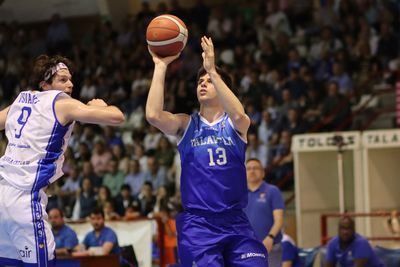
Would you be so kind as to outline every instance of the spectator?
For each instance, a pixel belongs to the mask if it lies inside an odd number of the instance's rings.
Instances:
[[[257,133],[249,131],[247,138],[248,145],[247,146],[245,155],[247,160],[251,158],[258,158],[260,161],[263,167],[266,167],[268,163],[268,149],[267,144],[263,144],[263,143],[259,141],[257,134]]]
[[[103,207],[104,217],[106,221],[115,220],[121,219],[118,213],[115,210],[114,206],[113,201],[106,201]]]
[[[89,178],[84,178],[82,182],[82,188],[81,192],[78,193],[77,201],[75,203],[73,214],[73,219],[81,219],[85,218],[90,215],[90,213],[96,206],[95,194],[92,187],[91,182]]]
[[[143,184],[145,180],[144,174],[140,169],[140,165],[138,160],[131,160],[129,164],[129,172],[128,174],[125,178],[125,184],[129,185],[131,190],[132,196],[137,197],[141,190]]]
[[[163,136],[159,139],[159,142],[156,150],[155,152],[155,156],[157,160],[159,165],[166,168],[170,168],[172,165],[174,159],[175,153],[174,149],[172,147],[170,142],[167,137]]]
[[[247,159],[246,166],[247,180],[249,191],[249,200],[248,205],[245,209],[246,216],[247,215],[257,237],[264,245],[268,251],[268,261],[270,267],[277,267],[281,266],[282,260],[282,245],[281,247],[282,235],[283,217],[284,203],[281,193],[278,188],[263,181],[265,173],[261,163],[257,158]]]
[[[125,179],[124,173],[122,171],[118,170],[118,160],[114,158],[109,161],[108,166],[108,172],[104,175],[103,184],[105,186],[109,188],[112,197],[115,197],[118,193],[120,191],[121,187],[124,183]]]
[[[64,184],[61,188],[59,194],[62,199],[62,201],[64,208],[67,212],[69,215],[71,212],[77,195],[80,190],[80,186],[81,180],[79,174],[79,168],[75,165],[76,166],[72,166],[70,174],[66,179]]]
[[[141,192],[138,197],[140,204],[140,209],[142,216],[147,216],[154,210],[155,202],[156,204],[156,199],[154,195],[153,194],[153,187],[151,182],[146,181],[143,185],[141,191]]]
[[[118,254],[120,253],[120,249],[117,236],[115,232],[110,228],[105,225],[105,216],[103,210],[99,209],[94,209],[90,215],[90,222],[93,227],[93,231],[87,233],[82,243],[77,247],[77,251],[73,253],[73,256],[85,256],[94,255],[94,251],[89,248],[95,247],[101,247],[101,255]]]
[[[94,173],[98,176],[102,177],[108,169],[108,164],[112,157],[112,154],[106,149],[105,144],[103,141],[100,140],[95,143],[94,151],[91,158],[91,162],[93,167]]]
[[[118,170],[122,172],[125,176],[128,172],[129,164],[129,157],[125,155],[125,150],[123,146],[124,145],[117,144],[115,144],[111,146],[111,151],[113,155],[113,156],[118,162]]]
[[[97,192],[99,188],[102,184],[102,177],[97,176],[94,172],[93,169],[92,165],[90,161],[86,161],[84,162],[83,163],[82,170],[82,174],[83,178],[88,178],[91,182],[94,192]]]
[[[64,215],[62,210],[58,208],[54,208],[49,211],[49,220],[52,227],[52,231],[55,239],[56,248],[55,252],[57,257],[62,256],[70,255],[73,249],[78,245],[78,241],[77,234],[70,227],[65,224],[64,219]]]
[[[144,180],[152,183],[153,187],[153,190],[157,191],[159,187],[166,185],[167,183],[166,171],[164,167],[160,167],[155,157],[150,155],[147,159],[147,166],[148,170],[144,174]]]
[[[328,131],[337,130],[338,127],[343,125],[343,123],[347,122],[350,115],[349,103],[347,99],[339,94],[339,88],[336,82],[332,81],[328,83],[328,94],[323,101],[321,108],[322,123],[324,124],[324,130]]]
[[[120,192],[116,198],[115,204],[116,209],[115,209],[117,213],[121,216],[124,216],[125,214],[126,209],[128,209],[128,207],[135,207],[136,209],[140,209],[140,205],[138,201],[135,197],[133,197],[131,192],[131,188],[128,184],[124,184],[121,188]]]
[[[333,267],[338,265],[345,267],[357,266],[364,267],[368,266],[373,267],[384,267],[383,263],[378,258],[368,241],[363,237],[355,232],[355,223],[350,217],[346,216],[340,218],[338,228],[338,236],[330,240],[327,246],[327,250],[325,259],[326,261],[326,267]]]

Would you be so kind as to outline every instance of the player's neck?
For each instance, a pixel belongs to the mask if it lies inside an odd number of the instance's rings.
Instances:
[[[217,120],[222,116],[223,116],[224,112],[223,108],[219,106],[210,106],[206,107],[202,105],[200,108],[200,115],[204,118],[210,123],[212,123]]]

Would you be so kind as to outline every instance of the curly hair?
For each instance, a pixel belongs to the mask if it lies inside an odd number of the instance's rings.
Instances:
[[[51,57],[47,55],[40,55],[35,59],[31,76],[29,82],[30,80],[30,85],[35,89],[40,90],[42,89],[40,85],[41,82],[44,81],[46,72],[50,69],[56,66],[60,62],[65,64],[68,68],[71,74],[73,73],[73,65],[71,61],[63,56],[57,55]],[[55,74],[48,79],[44,82],[50,83],[52,82],[55,75]]]

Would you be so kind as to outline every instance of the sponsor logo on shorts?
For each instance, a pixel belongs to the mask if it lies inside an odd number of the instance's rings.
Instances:
[[[265,254],[261,253],[249,252],[247,253],[241,254],[240,259],[245,259],[249,258],[258,257],[266,258]]]
[[[22,258],[30,258],[31,256],[32,250],[30,250],[28,246],[25,246],[23,250],[19,250],[19,253]]]

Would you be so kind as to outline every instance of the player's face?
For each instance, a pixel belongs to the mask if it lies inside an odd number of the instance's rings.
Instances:
[[[205,102],[208,100],[210,100],[216,98],[217,94],[213,84],[212,84],[210,76],[207,73],[199,78],[197,88],[197,97],[200,103],[201,102]]]
[[[93,227],[95,231],[97,231],[101,230],[104,226],[104,217],[100,214],[91,214],[90,216],[90,220]]]
[[[258,161],[252,160],[248,162],[247,161],[246,167],[247,181],[251,183],[255,183],[263,180],[264,176],[264,170],[260,163]]]
[[[73,85],[72,80],[71,82],[72,77],[68,69],[62,69],[58,71],[57,72],[54,77],[51,84],[51,89],[61,90],[62,91],[70,95],[72,94]]]

